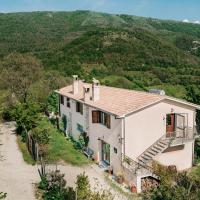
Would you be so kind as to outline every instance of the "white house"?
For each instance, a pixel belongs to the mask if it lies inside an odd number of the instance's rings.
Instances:
[[[167,166],[171,165],[175,165],[178,170],[184,170],[190,168],[193,163],[195,133],[195,123],[196,109],[200,108],[199,106],[188,102],[167,96],[162,91],[160,94],[150,93],[104,86],[100,85],[98,80],[94,79],[92,84],[86,83],[78,79],[78,76],[73,76],[73,84],[69,86],[60,89],[56,91],[60,97],[60,102],[59,106],[60,116],[65,116],[67,120],[66,133],[76,139],[85,131],[89,137],[89,142],[88,147],[94,152],[93,157],[96,161],[112,167],[115,174],[121,171],[124,172],[126,180],[134,182],[139,193],[141,190],[141,181],[144,177],[153,176],[149,163],[153,160],[159,161],[162,164]]]

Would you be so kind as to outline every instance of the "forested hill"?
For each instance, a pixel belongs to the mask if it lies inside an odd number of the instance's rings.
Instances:
[[[147,18],[125,15],[115,15],[86,11],[76,11],[72,12],[42,12],[20,13],[0,14],[0,59],[13,52],[23,53],[30,53],[40,59],[46,69],[54,69],[60,71],[66,76],[73,74],[78,74],[86,79],[96,75],[104,84],[130,88],[146,89],[149,87],[165,88],[169,94],[177,96],[184,97],[187,91],[187,85],[193,85],[197,90],[200,83],[200,25],[196,24]]]

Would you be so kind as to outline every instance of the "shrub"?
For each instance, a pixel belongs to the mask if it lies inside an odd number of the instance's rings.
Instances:
[[[88,181],[88,176],[84,175],[86,174],[84,173],[79,175],[78,174],[76,183],[77,187],[76,188],[77,192],[77,196],[79,200],[84,200],[88,198],[91,193],[90,188],[89,179]]]
[[[160,199],[169,200],[195,200],[200,198],[200,187],[199,189],[200,180],[199,175],[196,174],[189,175],[185,172],[176,172],[176,171],[166,167],[164,167],[158,164],[154,164],[154,168],[156,173],[160,178],[160,184],[158,187],[148,191],[142,195],[144,200],[162,200]]]
[[[5,199],[7,195],[7,193],[0,192],[0,199]]]
[[[18,130],[19,130],[18,133],[22,133],[20,131],[24,130],[28,131],[36,127],[38,122],[41,120],[41,115],[40,113],[41,109],[39,105],[34,103],[28,102],[30,103],[19,103],[15,106],[11,112],[11,114],[12,118],[16,121]]]
[[[50,136],[49,133],[48,127],[40,128],[41,127],[37,127],[32,130],[33,132],[33,137],[35,138],[39,145],[45,145],[49,143]]]
[[[43,198],[46,200],[75,200],[73,199],[82,200],[111,200],[113,199],[111,195],[108,191],[104,190],[100,190],[98,187],[98,191],[92,191],[89,182],[88,176],[85,175],[85,173],[81,174],[77,176],[76,187],[76,193],[74,189],[70,187],[66,187],[66,182],[64,179],[64,175],[59,172],[61,171],[57,170],[49,173],[44,177],[42,179],[38,187],[43,190],[44,190],[44,193]]]

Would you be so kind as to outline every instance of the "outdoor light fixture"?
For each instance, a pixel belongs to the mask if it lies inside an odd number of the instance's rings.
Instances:
[[[99,142],[100,141],[104,139],[104,135],[103,137],[98,137]]]

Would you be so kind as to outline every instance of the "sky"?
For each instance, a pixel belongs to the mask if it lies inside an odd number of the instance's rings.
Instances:
[[[127,14],[141,16],[157,18],[164,19],[169,19],[191,21],[200,21],[200,0],[0,0],[0,12],[16,12],[27,11],[25,12],[34,11],[63,11],[84,10],[88,10],[119,14]]]

